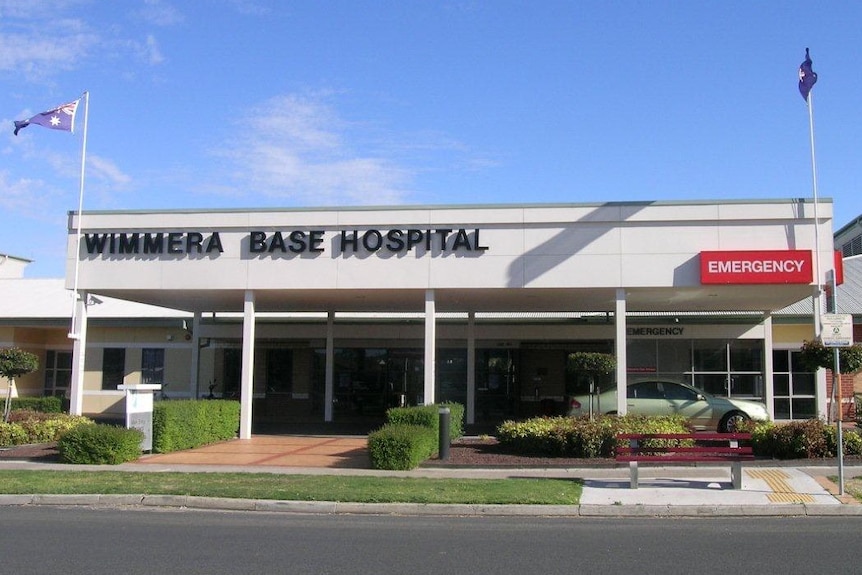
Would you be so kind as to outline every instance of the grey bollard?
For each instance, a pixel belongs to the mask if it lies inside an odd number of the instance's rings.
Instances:
[[[439,449],[439,460],[448,460],[450,448],[450,440],[449,436],[450,432],[450,409],[447,407],[441,407],[439,410],[439,441],[438,445]]]

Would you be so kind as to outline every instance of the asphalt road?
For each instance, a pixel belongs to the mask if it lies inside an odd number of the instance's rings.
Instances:
[[[851,517],[632,519],[605,519],[518,517],[427,517],[271,514],[264,513],[37,506],[1,508],[0,564],[3,572],[19,575],[52,573],[98,575],[167,573],[172,574],[362,574],[517,573],[568,574],[639,573],[698,574],[741,572],[794,574],[858,572],[859,519]]]

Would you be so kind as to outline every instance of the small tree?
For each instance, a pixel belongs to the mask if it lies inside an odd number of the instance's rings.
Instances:
[[[567,367],[569,371],[573,373],[586,375],[589,379],[592,392],[596,376],[612,374],[616,368],[616,359],[614,355],[610,354],[594,352],[575,352],[570,354],[567,359]]]
[[[804,341],[801,349],[800,360],[805,367],[811,371],[816,371],[820,368],[834,369],[834,348],[825,347],[820,340]],[[839,364],[840,373],[845,374],[855,373],[862,370],[862,345],[856,343],[852,346],[838,348]]]
[[[38,359],[36,355],[22,350],[18,348],[0,348],[0,375],[6,378],[8,382],[4,410],[4,422],[8,422],[9,414],[11,405],[12,387],[14,384],[14,379],[21,376],[32,372],[38,369]]]

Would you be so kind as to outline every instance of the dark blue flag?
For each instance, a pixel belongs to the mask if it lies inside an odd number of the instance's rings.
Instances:
[[[809,49],[807,48],[804,62],[799,66],[799,90],[802,96],[807,102],[809,98],[809,94],[814,85],[817,81],[818,77],[816,73],[812,70],[812,61],[809,55]]]
[[[20,130],[32,124],[36,124],[51,129],[73,132],[74,126],[74,122],[77,106],[80,100],[61,105],[54,109],[41,113],[35,115],[27,120],[19,121],[14,121],[14,135],[17,135]]]

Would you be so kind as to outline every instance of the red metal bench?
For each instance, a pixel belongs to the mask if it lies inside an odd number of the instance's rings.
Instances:
[[[653,434],[641,433],[624,433],[617,435],[616,461],[629,462],[630,472],[630,487],[634,489],[638,488],[638,464],[642,462],[663,464],[672,463],[727,462],[731,463],[731,479],[734,489],[742,489],[742,462],[754,459],[750,433],[657,433]]]

